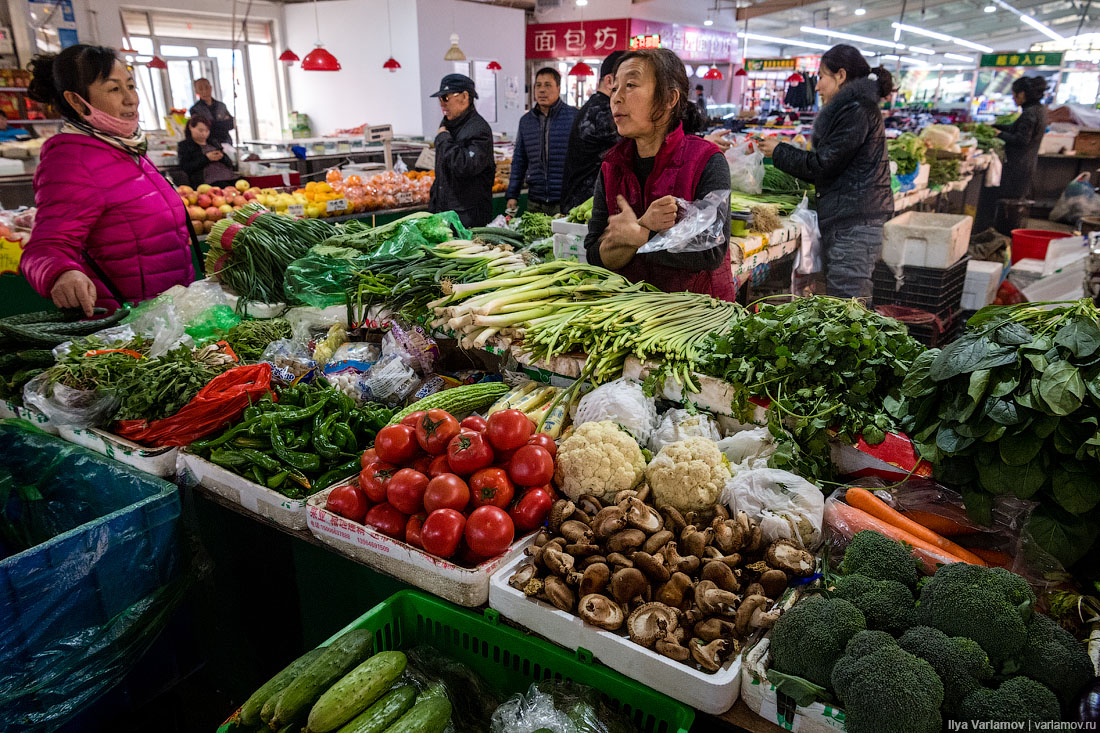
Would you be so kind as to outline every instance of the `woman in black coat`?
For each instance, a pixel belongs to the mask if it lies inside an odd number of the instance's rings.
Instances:
[[[233,166],[232,160],[220,144],[210,140],[211,125],[205,117],[193,116],[188,122],[185,132],[186,139],[178,143],[178,165],[188,176],[188,183],[194,188],[204,183],[219,187],[233,184],[239,175]]]
[[[893,92],[893,79],[883,66],[872,71],[860,51],[850,45],[842,44],[830,49],[822,56],[817,90],[823,106],[815,121],[812,140],[813,148],[807,151],[769,137],[761,142],[759,148],[777,168],[815,185],[827,294],[845,298],[865,298],[869,304],[872,293],[872,272],[881,252],[884,224],[894,213],[884,126],[879,104]]]
[[[1002,172],[999,198],[1012,200],[1026,198],[1030,195],[1037,164],[1038,153],[1047,124],[1045,106],[1040,102],[1048,87],[1045,78],[1036,76],[1017,79],[1012,86],[1014,100],[1022,108],[1019,117],[1010,125],[996,125],[1005,144],[1005,161]]]

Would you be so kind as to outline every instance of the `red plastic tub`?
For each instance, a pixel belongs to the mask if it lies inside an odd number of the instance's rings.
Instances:
[[[1050,241],[1068,236],[1064,232],[1030,229],[1013,229],[1012,234],[1012,242],[1011,261],[1014,265],[1018,260],[1026,258],[1045,259],[1047,249]]]

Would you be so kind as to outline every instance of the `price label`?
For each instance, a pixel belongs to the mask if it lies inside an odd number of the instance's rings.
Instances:
[[[305,215],[305,206],[302,204],[292,204],[287,207],[288,215],[294,216],[301,217]]]
[[[340,198],[327,201],[326,204],[326,209],[328,213],[339,212],[345,211],[348,207],[347,198]]]

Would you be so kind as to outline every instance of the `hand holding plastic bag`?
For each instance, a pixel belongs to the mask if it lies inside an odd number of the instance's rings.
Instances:
[[[744,142],[730,146],[724,153],[730,168],[731,182],[731,187],[735,190],[751,194],[761,194],[764,175],[764,156],[756,147],[755,143],[747,138]]]
[[[798,275],[808,275],[823,271],[821,248],[821,237],[817,212],[809,208],[808,199],[805,195],[790,217],[790,221],[799,228],[801,237],[801,245],[797,253],[796,261],[794,267],[794,273]]]
[[[676,252],[699,252],[709,250],[725,243],[729,235],[727,217],[722,216],[723,207],[728,210],[730,193],[727,189],[710,192],[701,201],[689,202],[676,198],[679,211],[677,224],[654,237],[637,251],[641,254],[661,251]]]

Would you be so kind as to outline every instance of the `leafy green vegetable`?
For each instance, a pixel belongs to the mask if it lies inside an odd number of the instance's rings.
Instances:
[[[959,161],[955,159],[934,159],[930,163],[929,185],[932,187],[941,186],[960,179],[959,166]]]
[[[750,194],[734,191],[731,194],[731,211],[749,211],[755,206],[762,204],[770,204],[776,206],[779,214],[786,215],[791,214],[803,199],[803,193],[791,194],[771,194],[767,193],[757,194]]]
[[[546,214],[532,212],[529,211],[524,213],[520,219],[518,230],[523,236],[524,240],[528,244],[537,240],[547,238],[552,236],[551,225],[552,217]]]
[[[800,194],[805,191],[813,191],[813,186],[805,183],[787,173],[776,168],[770,164],[765,164],[762,188],[764,194]]]
[[[897,175],[902,176],[911,174],[916,171],[919,165],[925,162],[925,143],[917,135],[910,133],[903,133],[899,137],[889,140],[887,144],[890,159],[898,164]]]

